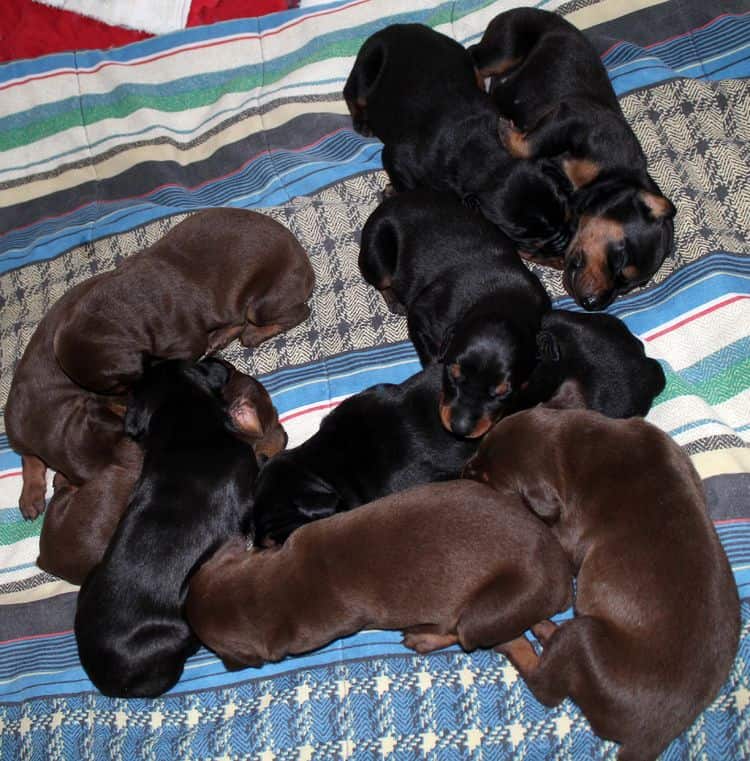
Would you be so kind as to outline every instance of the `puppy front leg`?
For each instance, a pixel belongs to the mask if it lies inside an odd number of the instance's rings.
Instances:
[[[19,500],[19,509],[24,518],[28,520],[33,520],[43,513],[45,509],[46,481],[46,465],[41,459],[32,455],[22,455],[22,490]]]

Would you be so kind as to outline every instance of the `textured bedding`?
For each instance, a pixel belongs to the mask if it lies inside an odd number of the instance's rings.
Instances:
[[[357,268],[358,236],[385,183],[378,142],[354,134],[340,91],[361,42],[375,30],[395,21],[420,21],[467,44],[477,41],[488,21],[514,1],[356,0],[183,31],[111,51],[58,55],[0,66],[0,407],[5,404],[13,369],[41,316],[65,290],[151,243],[195,208],[224,205],[258,208],[286,225],[308,250],[317,278],[309,321],[251,352],[234,343],[224,354],[240,367],[259,376],[272,394],[293,446],[314,433],[322,416],[343,398],[377,382],[399,382],[419,368],[402,319],[387,312],[379,294],[364,285]],[[35,565],[42,518],[24,524],[18,511],[20,460],[0,438],[0,759],[259,759],[265,761],[328,759],[562,759],[615,758],[616,745],[598,739],[570,700],[550,711],[536,702],[506,659],[492,652],[464,653],[454,647],[422,658],[403,648],[396,632],[368,631],[279,664],[231,673],[206,649],[191,658],[177,687],[158,700],[114,700],[97,694],[79,665],[72,629],[76,588],[43,573]],[[579,0],[538,4],[562,12],[589,35],[603,57],[622,105],[647,154],[653,176],[677,206],[676,251],[647,287],[615,302],[608,310],[624,319],[666,371],[667,385],[648,417],[684,447],[704,481],[710,512],[732,565],[743,604],[742,640],[734,669],[716,701],[663,755],[664,759],[750,758],[750,292],[750,14],[742,0]],[[574,308],[554,271],[538,270],[558,307]]]

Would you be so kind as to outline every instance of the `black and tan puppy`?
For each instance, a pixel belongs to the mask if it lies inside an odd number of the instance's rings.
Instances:
[[[82,584],[89,572],[100,562],[120,520],[129,503],[136,483],[140,477],[143,458],[141,447],[132,439],[124,438],[116,447],[115,461],[82,486],[72,485],[59,473],[55,476],[53,497],[47,507],[40,537],[39,555],[36,562],[41,569],[75,584]],[[232,429],[238,438],[250,445],[258,458],[270,458],[286,446],[286,435],[278,420],[278,415],[266,390],[258,381],[235,370],[226,362],[231,377],[222,390]]]
[[[552,310],[543,315],[541,330],[537,337],[539,358],[526,386],[515,399],[514,411],[528,408],[552,400],[564,385],[574,383],[582,399],[581,405],[610,417],[621,418],[646,415],[655,397],[665,388],[665,375],[658,361],[646,356],[643,344],[620,319],[608,314],[583,314],[561,310]]]
[[[343,92],[353,120],[354,129],[365,135],[374,135],[384,143],[382,160],[393,190],[399,192],[420,188],[451,192],[470,205],[475,205],[523,249],[538,248],[558,257],[571,236],[568,206],[569,183],[554,166],[514,160],[501,144],[497,135],[498,111],[479,83],[471,57],[458,42],[425,26],[418,24],[395,24],[375,33],[363,43]]]
[[[531,8],[518,8],[502,13],[490,23],[480,43],[469,49],[481,76],[491,77],[490,93],[500,112],[499,131],[504,145],[513,156],[527,159],[554,158],[577,191],[572,201],[577,229],[562,259],[529,247],[526,257],[564,269],[563,284],[580,305],[589,310],[604,309],[616,296],[648,281],[672,249],[674,206],[665,198],[649,174],[643,150],[622,113],[606,71],[594,47],[582,33],[558,14]]]
[[[392,310],[405,309],[410,336],[423,365],[436,361],[445,364],[440,415],[446,428],[459,436],[480,437],[513,401],[535,366],[536,338],[543,314],[550,308],[550,300],[540,282],[519,259],[510,240],[492,224],[450,196],[422,190],[399,194],[384,201],[372,214],[363,228],[359,265],[365,279],[381,291]]]
[[[45,509],[45,471],[48,466],[64,474],[71,484],[80,486],[115,461],[115,451],[122,437],[123,392],[139,377],[149,357],[195,359],[220,348],[237,338],[250,347],[304,320],[310,312],[306,302],[315,281],[309,258],[291,233],[270,217],[244,209],[218,208],[199,212],[182,221],[152,246],[128,258],[115,269],[82,282],[63,295],[40,322],[15,371],[4,415],[10,444],[23,458],[23,489],[19,504],[23,517],[34,518]]]
[[[651,761],[715,698],[728,675],[737,650],[740,624],[738,595],[731,569],[707,511],[702,484],[688,457],[668,435],[641,419],[613,420],[591,411],[536,408],[507,417],[488,434],[464,473],[487,483],[504,495],[518,496],[551,527],[577,572],[575,618],[558,626],[546,620],[531,628],[544,646],[540,657],[524,637],[502,647],[540,702],[553,707],[569,696],[578,704],[599,736],[621,743],[619,761]]]
[[[348,514],[337,515],[301,528],[280,548],[246,551],[242,540],[228,543],[192,577],[186,609],[188,619],[197,636],[231,667],[258,666],[293,653],[303,653],[364,628],[402,629],[406,646],[422,653],[457,643],[466,650],[497,645],[519,636],[528,626],[567,607],[572,599],[572,579],[568,560],[546,526],[526,509],[520,497],[502,497],[483,485],[465,480],[421,486],[377,501]]]
[[[162,694],[177,682],[187,658],[199,645],[182,615],[190,576],[227,538],[249,531],[252,506],[252,487],[258,469],[251,446],[238,439],[221,392],[230,376],[224,363],[209,359],[195,365],[182,360],[169,360],[150,367],[135,386],[125,419],[126,432],[142,444],[144,455],[142,470],[131,499],[102,560],[87,577],[79,594],[74,626],[81,663],[95,686],[106,695],[124,697],[148,697]]]
[[[346,399],[324,418],[317,433],[302,444],[279,454],[264,466],[256,485],[253,518],[256,544],[283,542],[290,533],[305,523],[356,507],[384,496],[419,484],[457,478],[464,464],[476,449],[477,441],[454,436],[442,426],[438,408],[442,379],[442,367],[433,365],[400,384],[380,384]]]

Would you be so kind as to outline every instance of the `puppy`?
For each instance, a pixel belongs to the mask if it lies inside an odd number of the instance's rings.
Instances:
[[[376,32],[363,43],[343,91],[356,131],[366,136],[374,135],[384,143],[382,162],[391,183],[390,193],[422,188],[454,193],[467,204],[477,207],[523,249],[538,248],[559,256],[572,235],[568,205],[569,184],[554,167],[514,161],[498,140],[497,127],[499,112],[480,85],[471,57],[459,43],[421,24],[396,24]]]
[[[642,343],[620,319],[607,314],[584,314],[552,309],[542,317],[541,330],[537,336],[538,360],[526,386],[517,396],[511,412],[528,408],[544,402],[546,406],[557,406],[560,400],[555,401],[559,394],[570,393],[568,386],[574,383],[581,398],[580,406],[597,411],[609,417],[620,418],[646,415],[654,399],[665,388],[665,376],[660,364],[655,360],[647,357]]]
[[[446,431],[441,422],[438,407],[442,378],[442,367],[432,365],[400,384],[380,384],[346,399],[324,418],[317,433],[302,444],[279,454],[264,466],[256,485],[253,515],[255,545],[281,543],[299,526],[334,513],[348,510],[392,493],[425,483],[457,478],[463,466],[476,449],[477,440],[459,438]]]
[[[258,666],[267,661],[277,661],[289,654],[303,653],[364,628],[403,629],[405,646],[422,653],[457,643],[466,650],[496,645],[518,636],[533,623],[567,607],[572,599],[571,569],[564,553],[545,525],[525,508],[520,497],[501,497],[483,485],[463,480],[422,486],[378,500],[348,514],[337,515],[299,529],[282,548],[246,551],[242,540],[230,540],[191,580],[186,610],[189,622],[199,638],[231,667]]]
[[[116,462],[105,467],[97,476],[80,487],[73,486],[59,473],[55,476],[53,497],[48,505],[40,537],[40,552],[36,562],[41,569],[75,584],[82,584],[87,575],[101,560],[116,528],[129,503],[136,483],[140,476],[143,457],[140,445],[125,437],[116,447]],[[258,459],[267,459],[286,447],[286,435],[278,420],[278,415],[265,388],[256,380],[237,371],[227,363],[231,377],[222,390],[232,428],[237,437],[252,447]]]
[[[469,49],[481,76],[491,78],[490,94],[502,115],[498,131],[505,147],[515,157],[528,159],[553,158],[577,190],[571,202],[576,222],[575,233],[562,258],[531,248],[525,252],[527,258],[564,269],[563,282],[569,293],[585,310],[603,310],[615,297],[647,282],[672,250],[674,205],[665,197],[649,174],[641,146],[621,111],[605,69],[594,47],[581,32],[557,14],[532,8],[516,8],[500,14],[489,25],[479,44]]]
[[[535,364],[537,334],[543,313],[550,309],[550,300],[541,284],[516,255],[512,243],[496,227],[449,196],[422,190],[398,194],[382,203],[369,218],[363,229],[359,265],[365,279],[380,290],[393,311],[406,311],[409,333],[423,365],[436,361],[444,363],[440,416],[446,428],[459,436],[478,437],[505,411],[529,376]]]
[[[487,436],[466,469],[466,475],[486,482],[502,494],[518,496],[551,527],[577,572],[575,618],[558,627],[545,619],[532,628],[545,649],[539,657],[524,637],[502,647],[540,701],[551,707],[570,696],[580,707],[599,736],[621,743],[619,761],[652,760],[711,703],[730,671],[738,644],[740,622],[738,594],[730,567],[707,511],[701,480],[686,455],[666,434],[639,418],[612,420],[592,411],[537,408],[504,418]]]
[[[80,283],[57,301],[39,324],[16,369],[5,410],[5,422],[11,446],[23,456],[23,490],[18,504],[25,518],[34,518],[45,510],[45,468],[49,466],[62,473],[72,485],[82,485],[115,461],[117,446],[121,440],[125,390],[140,377],[147,357],[196,359],[222,347],[238,336],[249,347],[301,322],[310,313],[306,303],[315,279],[307,256],[292,234],[271,218],[245,209],[206,209],[187,218],[151,247],[133,256],[113,270]]]
[[[152,366],[135,385],[125,420],[126,432],[143,446],[143,466],[129,504],[100,563],[90,572],[80,590],[75,620],[75,631],[81,663],[94,685],[105,695],[121,697],[152,697],[162,694],[177,682],[186,659],[199,645],[182,615],[190,575],[229,537],[248,532],[252,506],[252,485],[258,470],[252,448],[238,439],[221,394],[230,374],[223,363],[209,359],[195,365],[182,360],[170,360]]]

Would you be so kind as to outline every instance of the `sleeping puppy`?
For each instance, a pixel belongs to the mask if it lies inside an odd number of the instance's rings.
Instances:
[[[543,313],[550,309],[550,300],[541,284],[519,259],[510,241],[490,223],[448,195],[415,190],[386,199],[372,214],[363,228],[359,265],[365,279],[380,290],[393,311],[406,311],[409,333],[423,365],[442,361],[444,370],[440,410],[444,426],[458,436],[480,437],[514,400],[535,365],[537,335]]]
[[[75,620],[75,631],[81,662],[92,683],[104,694],[119,697],[152,697],[162,694],[177,682],[187,658],[199,645],[184,619],[183,610],[190,575],[229,537],[247,532],[251,516],[253,483],[258,470],[252,447],[238,439],[221,392],[230,377],[225,364],[209,359],[195,365],[184,360],[170,360],[152,366],[135,385],[125,420],[126,432],[143,446],[143,466],[130,501],[101,562],[89,574],[80,590]]]
[[[664,390],[665,378],[661,365],[657,361],[646,356],[643,345],[619,318],[606,314],[583,314],[560,310],[551,310],[542,317],[541,331],[537,336],[538,362],[530,376],[527,386],[517,395],[512,412],[528,408],[543,402],[550,407],[559,392],[573,381],[582,397],[582,406],[614,418],[623,418],[647,415],[654,398]]]
[[[324,418],[317,433],[300,445],[279,454],[264,466],[256,484],[253,516],[255,545],[283,542],[290,533],[305,523],[356,507],[384,496],[419,484],[457,478],[464,464],[476,449],[477,440],[459,438],[446,431],[441,422],[438,406],[442,380],[442,367],[432,365],[400,384],[380,384],[348,398]]]
[[[80,487],[74,486],[58,472],[54,481],[54,494],[47,508],[41,533],[39,555],[36,562],[38,567],[71,583],[80,585],[94,566],[100,562],[120,520],[126,509],[141,473],[143,455],[140,447],[133,439],[125,438],[117,445],[115,462],[107,466],[95,477]],[[258,381],[236,370],[226,362],[231,377],[222,390],[232,430],[239,439],[250,445],[259,459],[268,459],[286,446],[286,435],[278,420],[277,413],[266,390]]]
[[[186,608],[187,619],[199,638],[232,668],[253,666],[317,648],[364,628],[404,629],[404,645],[422,653],[457,643],[466,650],[493,646],[519,637],[528,626],[569,606],[573,594],[570,565],[548,528],[527,510],[519,496],[501,496],[482,485],[463,480],[422,486],[378,500],[355,511],[303,526],[280,548],[246,551],[243,540],[230,540],[192,578]]]
[[[425,26],[418,24],[396,24],[376,32],[363,43],[343,91],[357,133],[376,136],[384,143],[382,162],[391,182],[390,193],[422,188],[454,193],[468,205],[477,206],[524,250],[537,247],[559,257],[572,236],[568,205],[570,188],[566,177],[552,166],[513,160],[500,143],[497,132],[499,113],[479,83],[471,57],[458,42]]]
[[[25,518],[34,518],[45,509],[45,471],[48,466],[63,474],[72,485],[80,486],[115,461],[117,447],[123,436],[124,391],[140,376],[149,357],[195,359],[220,348],[237,337],[250,347],[306,319],[314,275],[306,254],[292,234],[268,216],[242,209],[218,208],[199,212],[182,221],[152,246],[126,259],[119,267],[78,284],[59,299],[40,322],[15,371],[4,415],[10,444],[23,458],[23,490],[18,504]]]
[[[527,258],[564,269],[563,282],[570,295],[586,310],[603,310],[615,297],[647,282],[672,250],[674,207],[649,175],[641,146],[622,113],[606,71],[594,47],[585,36],[560,15],[532,8],[518,8],[502,13],[490,23],[480,43],[469,49],[481,76],[491,78],[490,94],[503,116],[499,121],[499,133],[504,145],[513,156],[526,159],[553,158],[577,190],[572,202],[576,223],[576,231],[562,259],[529,247],[525,253]]]
[[[702,484],[688,457],[668,435],[639,418],[612,420],[592,411],[537,408],[504,418],[485,438],[464,474],[486,482],[503,495],[516,495],[552,528],[577,573],[575,618],[558,626],[545,619],[531,628],[544,647],[540,657],[524,637],[502,647],[540,702],[553,707],[570,696],[580,707],[598,736],[621,743],[619,761],[646,761],[656,758],[672,739],[685,730],[716,695],[728,675],[737,650],[740,624],[739,601],[731,569],[708,514]]]

